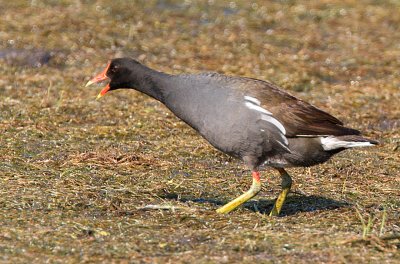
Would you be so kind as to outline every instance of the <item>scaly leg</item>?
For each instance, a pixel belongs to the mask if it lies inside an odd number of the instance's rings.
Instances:
[[[252,174],[253,180],[251,188],[245,193],[218,209],[217,208],[217,213],[228,213],[255,196],[261,189],[260,174],[258,171],[253,171]]]
[[[282,190],[275,202],[274,206],[271,212],[270,211],[270,216],[278,216],[281,211],[283,205],[290,190],[292,184],[292,180],[289,174],[282,168],[278,168],[277,170],[278,170],[281,176],[282,181],[281,186],[282,184]]]

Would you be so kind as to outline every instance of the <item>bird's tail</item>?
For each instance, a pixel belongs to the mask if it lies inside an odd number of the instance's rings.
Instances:
[[[368,139],[358,135],[346,135],[344,136],[333,136],[321,137],[321,144],[324,150],[327,151],[346,148],[361,147],[372,146],[380,144],[379,143],[379,142],[374,140]]]

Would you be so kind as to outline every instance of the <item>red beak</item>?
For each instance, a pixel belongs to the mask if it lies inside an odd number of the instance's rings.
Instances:
[[[85,87],[86,87],[95,83],[98,83],[103,81],[109,78],[107,76],[106,74],[110,66],[110,62],[109,62],[106,67],[105,70],[93,78],[89,81],[88,82]],[[103,96],[108,92],[110,88],[109,84],[105,87],[104,87],[98,95],[96,99],[97,100]]]

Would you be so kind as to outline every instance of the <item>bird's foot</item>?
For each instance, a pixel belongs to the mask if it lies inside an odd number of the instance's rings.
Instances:
[[[219,213],[223,214],[228,213],[247,201],[254,197],[261,189],[260,175],[259,172],[257,172],[253,171],[252,176],[253,174],[253,182],[251,188],[245,193],[230,202],[223,206],[217,209],[216,212]]]

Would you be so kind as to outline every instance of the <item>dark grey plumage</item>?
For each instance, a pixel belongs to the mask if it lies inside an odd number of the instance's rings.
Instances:
[[[263,164],[278,169],[284,179],[291,179],[282,168],[298,166],[310,166],[325,162],[333,155],[347,148],[367,146],[377,144],[374,140],[363,138],[358,130],[345,127],[342,122],[325,112],[291,95],[268,82],[250,78],[229,76],[213,73],[170,75],[153,70],[131,59],[124,58],[112,60],[105,74],[112,81],[102,93],[121,88],[132,88],[142,92],[160,101],[178,117],[197,131],[212,145],[223,152],[234,157],[242,159],[250,169],[257,173],[258,167]],[[259,180],[258,173],[254,179]],[[286,190],[290,189],[291,181]],[[231,209],[220,211],[227,212]],[[286,197],[286,192],[282,199]]]

